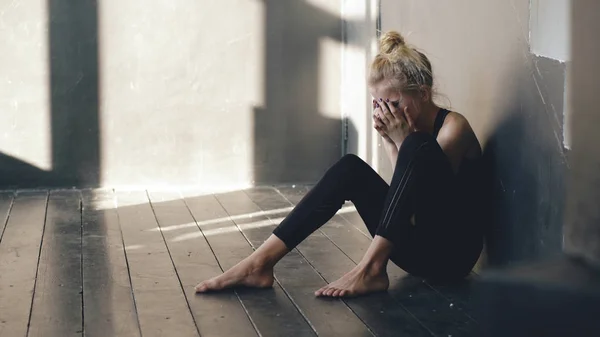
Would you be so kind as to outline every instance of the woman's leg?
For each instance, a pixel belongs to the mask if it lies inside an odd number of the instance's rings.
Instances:
[[[410,273],[419,274],[435,271],[438,265],[431,262],[430,256],[440,256],[428,250],[440,248],[435,246],[436,237],[448,239],[445,227],[452,225],[447,223],[452,207],[451,193],[454,177],[449,161],[433,137],[425,133],[414,133],[405,139],[399,153],[395,170],[389,190],[380,202],[379,208],[371,206],[367,198],[359,198],[354,201],[358,211],[374,238],[367,252],[359,264],[351,271],[338,280],[317,291],[316,295],[327,296],[351,296],[386,289],[389,283],[386,272],[387,261],[391,258],[397,265]]]
[[[367,164],[355,155],[346,155],[330,168],[319,182],[301,201],[274,231],[274,235],[270,236],[255,252],[232,268],[221,275],[203,282],[196,286],[196,291],[203,292],[214,290],[219,290],[240,285],[255,287],[270,287],[273,282],[273,266],[286,254],[309,235],[329,220],[341,207],[346,200],[351,200],[356,204],[360,204],[362,209],[371,208],[370,214],[380,213],[382,203],[387,192],[388,186],[382,178]]]
[[[249,256],[222,274],[200,283],[195,288],[196,292],[201,292],[216,291],[237,286],[242,286],[258,288],[267,288],[272,286],[274,281],[273,270],[274,265],[289,252],[284,243],[272,234],[262,245]]]
[[[454,258],[452,246],[457,247],[461,245],[463,224],[459,221],[457,199],[460,194],[450,162],[437,142],[430,134],[417,132],[410,135],[403,143],[399,153],[396,169],[393,176],[390,190],[386,197],[383,210],[375,234],[390,240],[394,245],[395,249],[391,257],[393,262],[411,274],[426,277],[435,277],[452,271]]]
[[[327,171],[323,177],[298,204],[273,232],[275,236],[281,239],[290,250],[294,248],[312,233],[330,220],[346,201],[352,201],[357,207],[362,216],[368,216],[367,224],[376,224],[389,187],[385,181],[366,163],[356,155],[346,155]]]

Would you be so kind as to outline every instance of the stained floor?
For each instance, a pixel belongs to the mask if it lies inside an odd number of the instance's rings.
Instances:
[[[104,190],[7,191],[0,194],[0,336],[220,336],[478,336],[478,326],[470,306],[471,278],[454,285],[432,284],[406,274],[390,262],[388,270],[392,284],[388,292],[347,300],[314,298],[313,291],[340,277],[359,262],[371,239],[363,223],[353,207],[347,203],[333,219],[284,258],[275,268],[276,283],[272,289],[264,290],[243,289],[212,294],[196,295],[193,288],[199,281],[217,275],[249,254],[264,241],[279,222],[306,193],[309,187],[264,187],[207,196],[191,192],[116,192]]]

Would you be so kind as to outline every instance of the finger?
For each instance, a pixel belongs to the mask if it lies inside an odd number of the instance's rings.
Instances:
[[[398,114],[397,108],[387,99],[386,102],[386,104],[390,112],[394,118],[398,119],[400,117]]]
[[[373,118],[374,124],[376,128],[383,128],[385,126],[380,118],[374,115]]]
[[[388,121],[387,125],[389,125],[392,123],[397,123],[399,120],[396,115],[392,113],[391,108],[392,104],[390,104],[387,102],[383,102],[382,106],[385,106],[384,115]]]
[[[414,121],[413,120],[408,113],[408,107],[404,107],[403,112],[404,118],[406,119],[408,126],[411,131],[414,131],[415,129]]]
[[[386,103],[381,99],[380,100],[379,105],[381,109],[382,114],[381,118],[382,122],[386,125],[388,125],[393,121],[393,117],[390,112],[388,108]]]
[[[380,106],[376,101],[375,103],[375,108],[373,112],[373,116],[379,118],[381,118],[382,113],[381,112]]]

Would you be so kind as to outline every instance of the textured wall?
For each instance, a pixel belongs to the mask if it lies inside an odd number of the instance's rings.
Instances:
[[[491,202],[490,219],[486,225],[488,229],[487,253],[489,264],[500,265],[547,256],[561,251],[566,160],[563,148],[563,115],[565,76],[565,64],[555,60],[534,55],[529,48],[529,31],[530,5],[528,0],[496,0],[492,1],[460,0],[448,2],[415,0],[382,0],[382,30],[397,29],[406,35],[407,40],[425,51],[432,61],[439,91],[443,94],[439,101],[462,113],[468,118],[484,148],[486,161],[489,165]]]
[[[600,85],[600,42],[596,33],[600,28],[600,3],[593,0],[573,1],[572,21],[573,25],[572,39],[573,43],[572,56],[571,83],[572,121],[571,125],[572,145],[572,152],[570,156],[571,168],[568,181],[567,210],[565,233],[565,251],[583,257],[600,267],[600,209],[598,205],[600,198],[600,134],[597,129],[600,124],[600,99],[598,92]]]
[[[341,154],[340,88],[341,28],[339,0],[284,1],[237,0],[217,1],[201,0],[104,1],[25,0],[0,2],[0,161],[0,186],[63,186],[204,187],[208,189],[226,189],[250,184],[313,181]]]

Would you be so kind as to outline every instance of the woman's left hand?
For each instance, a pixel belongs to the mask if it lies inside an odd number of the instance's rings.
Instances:
[[[414,131],[414,124],[407,112],[407,106],[401,111],[388,102],[384,101],[378,102],[380,109],[379,107],[380,118],[384,125],[383,129],[390,139],[399,147],[403,141],[410,133]]]

